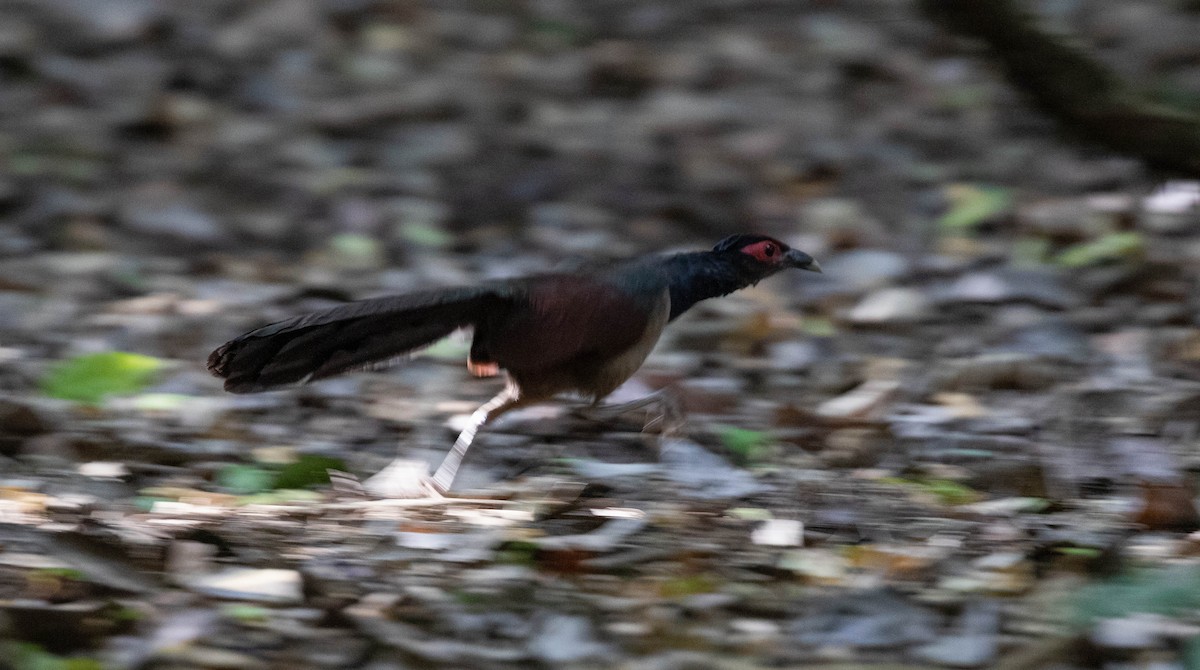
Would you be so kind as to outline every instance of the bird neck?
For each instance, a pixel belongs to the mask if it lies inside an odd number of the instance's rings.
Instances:
[[[680,254],[667,257],[663,263],[669,286],[671,301],[670,320],[675,319],[700,301],[726,295],[758,281],[759,277],[748,276],[732,255],[706,251]]]

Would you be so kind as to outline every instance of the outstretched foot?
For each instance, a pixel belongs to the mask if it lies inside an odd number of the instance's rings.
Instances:
[[[620,416],[642,410],[646,411],[646,419],[643,430],[649,431],[657,427],[662,435],[674,434],[682,428],[684,421],[684,411],[679,397],[670,388],[664,388],[629,402],[609,405],[590,405],[574,408],[571,412],[581,418],[594,421],[610,421]]]
[[[417,499],[422,498],[442,498],[448,488],[441,486],[428,473],[429,465],[422,461],[396,459],[384,468],[364,481],[363,488],[370,494],[385,498]]]

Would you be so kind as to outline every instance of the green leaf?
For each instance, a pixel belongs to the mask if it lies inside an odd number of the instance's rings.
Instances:
[[[379,244],[373,237],[354,233],[341,233],[330,238],[330,246],[335,252],[351,256],[372,255],[377,251]]]
[[[721,428],[720,435],[723,444],[738,465],[745,465],[761,459],[770,441],[769,435],[761,431],[757,431],[731,426]]]
[[[53,366],[41,383],[43,392],[52,397],[94,404],[111,395],[136,393],[150,384],[163,362],[157,358],[125,352],[106,352],[76,357]]]
[[[156,496],[140,495],[134,498],[134,506],[139,510],[143,512],[149,512],[153,507],[155,503],[162,502],[172,502],[172,499],[161,496]]]
[[[351,233],[343,233],[332,236],[329,241],[330,256],[337,267],[349,270],[366,270],[375,269],[383,265],[385,261],[385,254],[382,245],[374,238],[366,235]]]
[[[771,511],[763,508],[750,508],[740,507],[738,508],[732,508],[726,511],[726,515],[732,518],[753,521],[765,521],[773,518]]]
[[[1109,261],[1140,258],[1144,252],[1144,240],[1140,234],[1135,232],[1111,233],[1095,240],[1074,245],[1063,251],[1056,259],[1057,263],[1065,267],[1081,267],[1098,264]]]
[[[404,222],[400,228],[400,236],[406,242],[419,246],[431,248],[445,248],[451,246],[454,242],[454,237],[439,227],[419,222]]]
[[[698,594],[715,592],[719,586],[719,582],[713,576],[706,574],[697,574],[688,576],[675,577],[662,583],[659,588],[660,595],[666,598],[681,598]]]
[[[1188,670],[1200,670],[1200,636],[1191,637],[1184,645],[1183,654],[1184,667]]]
[[[969,487],[950,480],[940,479],[907,479],[895,477],[888,477],[880,480],[882,482],[893,484],[917,490],[936,497],[944,504],[953,505],[968,504],[978,500],[979,494]]]
[[[272,489],[276,478],[276,473],[257,466],[237,464],[227,466],[219,471],[217,477],[217,483],[222,487],[237,495],[244,495],[258,493]]]
[[[988,221],[993,220],[1009,211],[1012,207],[1012,196],[1007,189],[996,187],[984,187],[962,184],[948,186],[947,194],[952,203],[950,209],[940,218],[938,225],[942,230],[959,232],[971,230]]]
[[[569,22],[550,19],[533,20],[531,27],[534,32],[540,36],[549,38],[555,42],[567,46],[582,44],[586,38],[584,29]]]
[[[1135,613],[1150,613],[1171,616],[1200,609],[1200,570],[1195,566],[1175,566],[1166,568],[1140,570],[1116,578],[1082,587],[1074,599],[1074,614],[1081,623],[1087,623],[1096,619],[1125,617]]]
[[[534,565],[538,550],[538,546],[532,542],[521,540],[513,540],[503,544],[497,552],[496,563],[527,566]]]
[[[40,175],[46,168],[47,162],[44,157],[29,153],[17,153],[10,157],[8,163],[8,170],[13,174],[19,176],[33,176]]]
[[[44,650],[39,645],[26,642],[0,641],[0,658],[7,663],[4,667],[16,670],[103,670],[103,666],[97,660],[83,657],[64,658]]]
[[[62,579],[78,581],[85,581],[87,577],[82,571],[74,568],[42,568],[33,571],[33,574],[50,578]]]
[[[1066,556],[1089,559],[1093,559],[1099,557],[1102,553],[1101,549],[1093,547],[1058,547],[1055,551],[1060,554]]]
[[[260,622],[268,620],[271,611],[263,607],[254,605],[233,603],[225,605],[221,608],[223,613],[229,618],[244,622]]]
[[[273,483],[273,488],[282,489],[303,489],[310,486],[328,484],[330,480],[328,473],[329,469],[346,470],[344,461],[332,457],[316,455],[302,455],[295,461],[281,468]]]
[[[1011,252],[1011,258],[1014,265],[1022,267],[1040,266],[1048,260],[1051,245],[1048,239],[1040,238],[1024,238],[1017,241],[1013,246]]]
[[[807,335],[814,337],[831,337],[835,335],[837,331],[836,327],[832,321],[828,319],[817,317],[805,317],[801,324],[802,331]]]
[[[122,606],[113,611],[112,615],[113,621],[124,622],[137,622],[144,619],[145,615],[141,610],[131,607]]]
[[[936,496],[943,504],[953,505],[966,504],[976,501],[979,497],[978,493],[969,487],[953,481],[940,479],[923,482],[922,486],[927,492]]]
[[[471,606],[483,605],[491,600],[485,594],[476,592],[471,592],[460,590],[455,590],[451,594],[455,601],[462,605]]]

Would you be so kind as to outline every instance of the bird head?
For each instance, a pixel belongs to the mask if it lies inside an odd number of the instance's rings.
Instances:
[[[822,271],[817,261],[809,255],[768,236],[751,234],[741,234],[728,237],[720,241],[713,249],[713,253],[728,254],[735,254],[731,257],[745,273],[754,275],[758,279],[765,278],[787,268],[796,268],[816,272]]]

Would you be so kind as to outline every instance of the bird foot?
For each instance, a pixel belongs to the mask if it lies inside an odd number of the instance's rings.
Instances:
[[[370,494],[384,498],[402,499],[443,498],[448,487],[441,486],[434,477],[429,475],[429,466],[426,462],[401,459],[396,459],[383,469],[363,482],[364,489]]]
[[[671,389],[662,389],[629,402],[610,405],[590,405],[573,409],[572,414],[586,420],[599,421],[610,421],[625,414],[645,409],[647,417],[643,427],[644,432],[658,427],[662,435],[673,434],[682,428],[685,416],[680,398]]]

